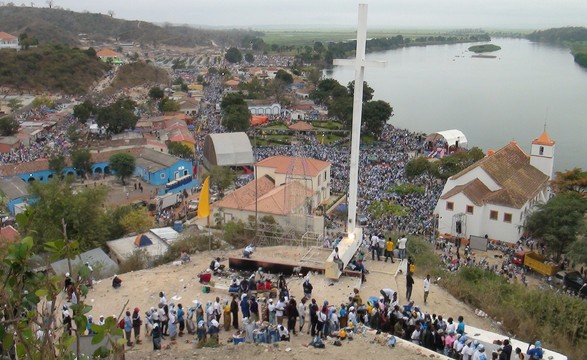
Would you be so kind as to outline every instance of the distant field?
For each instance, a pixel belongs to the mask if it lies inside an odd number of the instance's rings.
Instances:
[[[331,30],[307,30],[303,30],[263,30],[264,34],[262,37],[265,43],[282,45],[286,46],[295,45],[313,45],[317,40],[324,43],[331,42],[338,42],[348,40],[356,39],[356,30],[343,30],[339,29]],[[391,36],[401,35],[409,37],[430,36],[446,35],[447,32],[427,30],[372,30],[367,33],[368,38],[393,37]]]

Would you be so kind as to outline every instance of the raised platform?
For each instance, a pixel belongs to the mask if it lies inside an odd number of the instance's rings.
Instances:
[[[229,257],[229,268],[236,270],[249,271],[253,272],[254,271],[261,267],[266,272],[275,274],[294,275],[298,275],[298,271],[304,275],[311,271],[323,274],[325,273],[325,266],[315,262],[310,264],[306,263],[279,262],[261,257],[256,257],[254,254],[252,258],[236,257]],[[362,273],[350,270],[346,270],[341,273],[347,276],[356,277],[360,277]],[[294,269],[296,270],[294,274]]]

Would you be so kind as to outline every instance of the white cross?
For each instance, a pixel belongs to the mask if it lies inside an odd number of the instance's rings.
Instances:
[[[348,234],[354,234],[356,222],[358,183],[359,153],[360,137],[362,114],[363,92],[364,72],[366,66],[373,67],[385,67],[385,62],[381,61],[365,61],[366,36],[367,14],[368,4],[359,4],[359,10],[357,34],[356,59],[352,60],[342,59],[334,59],[333,65],[352,65],[355,69],[355,80],[353,104],[351,149],[348,206]]]

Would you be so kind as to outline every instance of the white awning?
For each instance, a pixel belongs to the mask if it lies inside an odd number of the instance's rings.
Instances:
[[[429,134],[426,138],[426,141],[430,141],[434,142],[441,138],[445,140],[449,146],[457,146],[462,148],[466,148],[468,142],[466,137],[461,131],[456,129],[441,131]]]

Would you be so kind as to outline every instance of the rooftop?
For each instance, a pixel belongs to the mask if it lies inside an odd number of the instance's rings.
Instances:
[[[257,163],[257,167],[266,167],[275,169],[275,173],[282,174],[287,174],[303,176],[317,176],[320,172],[329,167],[330,167],[331,163],[315,159],[298,157],[282,156],[274,156],[265,159]]]

